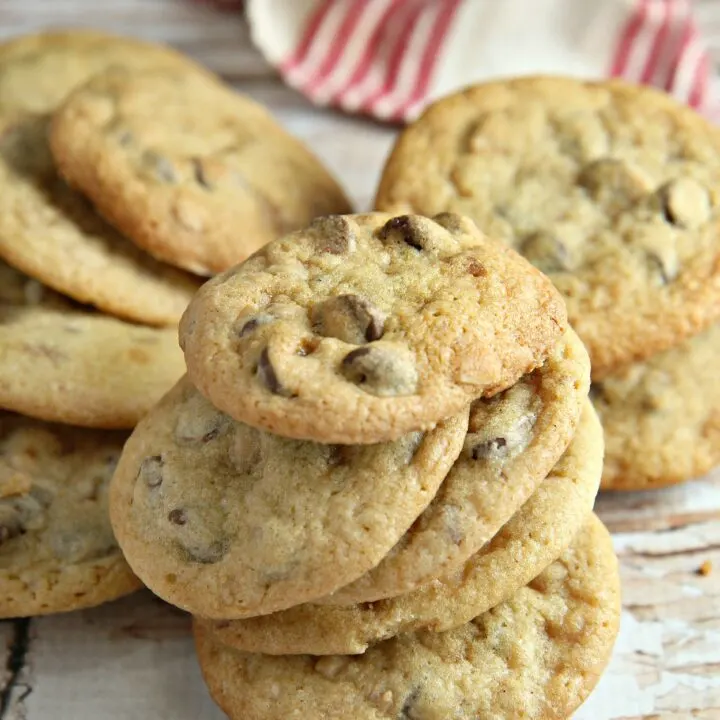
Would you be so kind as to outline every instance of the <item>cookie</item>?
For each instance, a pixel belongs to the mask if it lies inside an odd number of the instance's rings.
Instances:
[[[511,720],[570,717],[596,684],[610,656],[619,625],[620,607],[618,568],[609,535],[595,515],[570,548],[541,575],[504,602],[461,627],[444,633],[422,631],[399,636],[376,645],[360,656],[274,656],[245,653],[220,644],[198,621],[195,625],[196,645],[202,671],[214,699],[232,720],[272,720],[293,717],[360,720],[434,718]]]
[[[575,431],[589,388],[589,361],[584,347],[572,330],[568,331],[545,364],[502,393],[487,399],[477,401],[471,406],[469,428],[462,452],[431,503],[409,530],[377,566],[351,584],[316,602],[320,604],[345,605],[374,601],[407,593],[457,570],[498,532],[540,485],[566,449]]]
[[[672,349],[656,355],[644,363],[631,365],[593,385],[591,395],[604,427],[607,448],[602,485],[605,490],[642,490],[676,484],[705,474],[720,463],[720,389],[716,380],[716,365],[720,350],[720,325],[715,325],[704,332]]]
[[[54,31],[22,36],[0,44],[0,114],[19,113],[44,114],[54,111],[70,92],[93,76],[110,68],[146,69],[150,67],[167,68],[191,68],[197,73],[211,74],[188,58],[166,46],[91,30],[74,29],[62,31]]]
[[[602,428],[590,404],[587,400],[581,421],[568,449],[540,487],[494,538],[452,575],[432,582],[408,594],[382,601],[345,607],[329,607],[307,604],[269,615],[237,621],[204,621],[204,631],[211,633],[217,641],[244,651],[271,654],[362,654],[371,645],[399,634],[422,629],[446,631],[464,624],[503,601],[538,575],[568,547],[591,513],[602,470],[603,442]]]
[[[668,348],[720,319],[720,131],[692,110],[659,91],[615,81],[591,82],[559,78],[533,77],[478,85],[436,102],[401,135],[385,167],[375,202],[378,210],[431,215],[449,210],[472,217],[482,230],[516,248],[548,275],[567,300],[569,320],[589,349],[594,377],[599,379],[616,368]]]
[[[62,612],[98,605],[135,591],[141,585],[125,562],[113,536],[108,514],[108,484],[126,437],[125,433],[82,429],[46,423],[0,411],[0,617],[17,617]]]
[[[470,221],[451,215],[428,218],[372,214],[319,218],[306,229],[269,243],[243,264],[205,283],[182,318],[180,337],[191,381],[220,409],[243,422],[284,436],[329,443],[363,444],[393,440],[455,414],[479,395],[497,393],[543,362],[565,329],[565,306],[549,281],[519,256],[481,235]]]
[[[55,115],[50,143],[58,168],[69,183],[91,198],[100,212],[137,244],[158,259],[206,276],[233,266],[272,239],[307,225],[315,216],[350,212],[350,205],[341,189],[316,157],[298,140],[288,134],[262,106],[221,84],[193,72],[166,69],[139,73],[113,70],[96,77],[72,94]]]
[[[201,282],[196,278],[156,261],[120,235],[99,217],[85,198],[68,187],[55,172],[47,143],[48,116],[0,116],[0,257],[50,287],[83,303],[91,304],[107,312],[132,320],[154,325],[175,325]]]
[[[0,407],[49,421],[99,428],[132,428],[177,380],[184,373],[184,365],[175,330],[143,327],[105,316],[73,303],[0,261]]]
[[[461,449],[467,429],[468,410],[425,433],[413,432],[394,442],[367,446],[338,446],[291,440],[260,431],[233,420],[216,409],[184,378],[139,425],[127,444],[110,490],[113,527],[131,567],[156,594],[182,608],[207,617],[234,618],[273,612],[323,595],[353,580],[379,562],[431,500]]]

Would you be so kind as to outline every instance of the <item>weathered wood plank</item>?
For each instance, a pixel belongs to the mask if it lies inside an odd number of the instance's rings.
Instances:
[[[267,77],[273,74],[273,70],[251,44],[247,27],[241,15],[237,13],[222,13],[192,0],[0,0],[0,39],[47,28],[88,27],[171,44],[230,79],[245,77]]]
[[[33,692],[25,701],[27,720],[126,720],[131,717],[146,720],[219,720],[225,716],[212,704],[202,681],[193,650],[188,616],[151,597],[149,593],[139,593],[132,597],[89,611],[36,619],[36,637],[28,657],[33,679]]]

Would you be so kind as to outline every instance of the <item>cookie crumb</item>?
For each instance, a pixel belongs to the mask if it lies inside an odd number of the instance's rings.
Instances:
[[[705,577],[710,575],[712,571],[712,563],[710,560],[706,560],[701,564],[697,570],[697,574]]]

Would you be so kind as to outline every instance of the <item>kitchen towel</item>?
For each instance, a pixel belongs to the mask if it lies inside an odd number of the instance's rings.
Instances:
[[[211,0],[221,6],[245,8],[253,40],[286,81],[317,104],[335,106],[347,112],[368,114],[382,120],[402,122],[414,119],[430,101],[472,83],[505,76],[531,74],[559,74],[587,78],[620,77],[633,82],[655,85],[716,120],[720,85],[713,63],[715,35],[720,42],[720,0],[244,0]]]

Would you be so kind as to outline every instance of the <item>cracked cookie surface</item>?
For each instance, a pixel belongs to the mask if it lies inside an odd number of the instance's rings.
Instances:
[[[224,86],[196,73],[166,70],[139,72],[110,71],[96,77],[72,94],[55,114],[50,143],[62,176],[92,199],[98,210],[138,245],[158,259],[203,275],[222,271],[243,260],[267,242],[306,225],[316,216],[349,212],[351,206],[336,182],[303,143],[287,133],[264,107]]]
[[[479,399],[471,405],[469,427],[462,451],[430,504],[378,565],[352,583],[315,602],[319,604],[348,605],[402,595],[456,570],[493,537],[539,486],[568,446],[576,429],[589,387],[589,360],[585,348],[572,330],[568,330],[543,366],[526,375],[510,388],[488,399]]]
[[[306,604],[266,616],[237,621],[202,621],[204,631],[212,634],[217,641],[244,651],[271,654],[360,654],[378,642],[400,634],[422,629],[438,632],[450,630],[466,623],[500,603],[538,575],[566,549],[591,514],[602,471],[603,445],[602,428],[590,403],[586,401],[581,420],[568,449],[533,495],[486,545],[453,574],[433,581],[407,594],[376,602],[343,607],[332,607]]]
[[[394,442],[363,446],[343,446],[291,440],[254,429],[218,411],[185,378],[141,421],[126,446],[111,488],[111,519],[121,546],[135,572],[156,594],[180,607],[205,617],[234,618],[273,612],[323,595],[354,579],[378,563],[432,499],[462,447],[467,428],[468,410],[443,422],[427,433],[413,432]]]
[[[281,435],[324,442],[371,443],[395,439],[411,431],[430,428],[439,419],[457,413],[479,395],[497,393],[543,362],[566,327],[564,304],[549,281],[515,253],[482,235],[470,221],[455,215],[441,215],[433,219],[375,214],[319,218],[306,229],[269,243],[241,265],[209,281],[196,296],[181,321],[180,337],[191,380],[217,407],[244,422]]]
[[[109,36],[81,32],[25,38],[0,46],[0,257],[59,292],[118,316],[153,325],[174,325],[201,282],[190,275],[154,260],[102,220],[86,199],[69,188],[55,171],[47,139],[51,111],[67,92],[93,74],[110,66],[149,67],[158,63],[194,66],[169,50]]]
[[[671,349],[654,356],[647,361],[626,367],[592,386],[591,396],[604,426],[606,441],[606,454],[602,485],[605,490],[638,490],[655,488],[679,483],[702,476],[720,463],[720,386],[717,381],[717,359],[720,355],[720,324],[713,327]]]
[[[567,301],[569,320],[590,351],[594,377],[600,378],[616,368],[670,347],[714,322],[720,314],[720,132],[703,118],[660,92],[615,81],[591,83],[559,78],[527,78],[479,85],[436,102],[400,136],[385,168],[376,199],[376,208],[386,211],[431,214],[452,211],[472,217],[482,230],[520,251],[550,277]]]
[[[387,640],[356,656],[273,656],[244,653],[220,644],[198,621],[194,627],[200,665],[212,696],[232,720],[270,719],[300,716],[336,720],[404,720],[415,718],[426,720],[475,720],[557,719],[570,717],[595,686],[611,654],[620,620],[620,594],[618,569],[609,534],[594,514],[569,549],[537,578],[502,603],[459,628],[443,633],[422,631]]]
[[[49,421],[99,428],[132,428],[177,380],[184,373],[184,365],[175,330],[143,327],[100,314],[72,302],[0,261],[0,407]]]
[[[47,423],[0,411],[0,617],[16,617],[68,611],[98,605],[136,590],[141,586],[123,558],[113,535],[108,514],[108,486],[127,433],[90,430]]]

